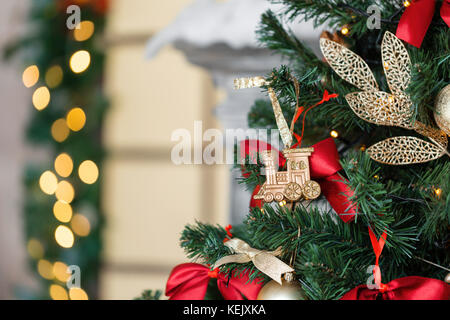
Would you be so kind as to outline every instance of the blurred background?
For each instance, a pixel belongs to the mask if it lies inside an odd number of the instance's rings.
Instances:
[[[176,165],[171,162],[172,132],[182,127],[194,134],[194,121],[202,121],[203,129],[247,128],[247,114],[255,99],[266,98],[258,89],[233,91],[233,78],[266,74],[284,61],[257,45],[255,33],[260,15],[271,6],[264,0],[3,0],[0,12],[0,49],[4,57],[0,62],[0,94],[2,101],[0,112],[0,299],[134,299],[145,289],[164,289],[168,275],[174,266],[187,260],[177,241],[184,226],[197,220],[225,225],[240,222],[247,212],[251,194],[234,180],[239,174],[226,165]],[[297,36],[317,52],[320,30],[314,30],[310,24],[297,22],[290,23]],[[80,288],[69,289],[66,284],[71,274],[66,272],[69,266],[79,266]],[[81,21],[74,30],[65,24],[75,11],[66,13],[71,4],[81,8]]]

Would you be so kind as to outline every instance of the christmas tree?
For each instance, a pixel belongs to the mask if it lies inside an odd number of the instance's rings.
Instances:
[[[173,299],[448,299],[449,295],[449,279],[450,166],[447,137],[450,133],[450,41],[450,3],[435,1],[277,0],[271,2],[285,5],[281,12],[268,11],[262,17],[257,34],[260,44],[287,58],[286,66],[275,66],[271,74],[236,81],[236,88],[262,87],[268,93],[269,99],[256,101],[247,119],[251,128],[279,129],[284,148],[280,151],[264,142],[247,140],[237,144],[236,160],[235,170],[242,170],[240,182],[253,191],[249,212],[242,224],[225,227],[199,223],[185,226],[180,241],[188,256],[196,262],[177,266],[168,280],[166,294]],[[295,23],[302,20],[312,20],[317,28],[326,28],[318,40],[324,57],[318,57],[286,27],[286,22]],[[159,298],[148,292],[144,298]]]

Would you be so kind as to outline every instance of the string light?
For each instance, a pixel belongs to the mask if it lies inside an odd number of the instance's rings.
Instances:
[[[71,226],[74,233],[79,236],[84,237],[89,235],[91,228],[90,222],[89,221],[84,215],[80,214],[75,214],[72,219],[71,222]]]
[[[435,194],[439,199],[442,193],[442,189],[440,188],[435,188],[434,191]]]
[[[51,130],[51,134],[54,140],[61,143],[62,142],[66,140],[69,135],[70,131],[69,127],[68,127],[65,119],[63,118],[56,120],[52,125]]]
[[[286,201],[284,200],[282,201],[281,202],[280,200],[279,205],[283,207],[284,206],[286,205]]]
[[[73,168],[73,162],[70,156],[66,153],[61,153],[63,154],[58,155],[54,163],[55,170],[60,176],[65,178],[69,176],[72,172]]]
[[[83,72],[89,67],[91,59],[90,54],[88,51],[84,50],[80,50],[76,52],[71,56],[69,64],[72,71],[77,74]]]
[[[53,89],[54,88],[58,87],[61,83],[63,79],[63,72],[62,68],[58,65],[57,65],[50,67],[47,71],[45,75],[45,81],[49,88]]]
[[[44,253],[44,249],[40,241],[36,239],[32,238],[28,241],[27,245],[27,249],[28,253],[32,258],[36,259],[40,259],[43,257]]]
[[[349,33],[349,29],[348,26],[344,26],[341,28],[341,32],[343,35],[347,35]]]
[[[49,289],[50,297],[54,300],[68,300],[68,295],[66,290],[61,286],[56,284],[52,284]]]
[[[45,171],[40,177],[39,182],[40,187],[43,192],[49,195],[50,195],[54,194],[57,189],[58,185],[58,181],[57,178],[53,172],[49,171]]]
[[[58,183],[55,193],[56,198],[67,203],[71,203],[73,201],[75,194],[73,186],[67,181],[63,180]]]
[[[86,121],[86,116],[84,112],[81,108],[77,107],[70,110],[66,118],[67,125],[71,130],[76,132],[81,130],[84,126]]]
[[[338,138],[339,135],[337,131],[336,130],[332,130],[330,133],[330,136],[334,138]]]
[[[61,225],[56,228],[55,233],[55,239],[56,241],[61,247],[66,248],[70,248],[73,246],[74,242],[74,236],[71,230],[66,226]]]
[[[43,279],[52,280],[54,277],[53,271],[53,267],[52,265],[49,261],[41,259],[42,260],[39,260],[37,267],[38,268],[38,272]]]
[[[389,94],[388,101],[389,103],[393,103],[394,101],[394,96],[390,95]]]
[[[80,42],[88,40],[93,34],[95,30],[95,26],[93,22],[89,21],[81,21],[74,30],[74,38],[75,40]]]
[[[35,65],[31,65],[25,69],[22,75],[22,80],[25,87],[29,88],[33,86],[38,82],[40,73],[38,67]]]
[[[360,148],[361,149],[359,150],[364,152],[366,149],[366,145],[363,144]]]
[[[65,263],[61,262],[55,262],[53,266],[53,272],[55,276],[56,279],[62,282],[66,282],[69,279],[70,275],[67,271],[68,270],[68,266]]]
[[[94,162],[90,160],[86,160],[81,163],[79,167],[78,172],[80,178],[84,183],[88,184],[92,184],[96,182],[98,178],[99,174],[99,171],[97,166]]]
[[[59,201],[56,201],[53,207],[53,211],[55,218],[61,222],[66,223],[70,221],[72,217],[72,213],[73,213],[71,205],[63,201],[57,200]]]
[[[69,290],[69,295],[71,300],[88,300],[88,296],[86,292],[83,289],[74,287]]]
[[[46,108],[48,105],[50,101],[51,95],[50,97],[50,92],[47,87],[43,86],[35,90],[32,97],[32,102],[35,108],[40,111]]]
[[[407,0],[403,2],[403,6],[406,8],[410,6],[411,4],[411,2]]]

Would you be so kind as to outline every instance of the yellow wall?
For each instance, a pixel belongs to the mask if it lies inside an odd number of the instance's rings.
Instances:
[[[188,261],[179,245],[179,235],[186,223],[192,223],[197,219],[207,222],[225,224],[227,220],[229,168],[225,166],[187,165],[175,166],[170,159],[170,152],[175,143],[170,141],[172,131],[179,128],[185,128],[193,132],[194,120],[202,120],[204,129],[221,127],[212,116],[212,110],[218,101],[218,95],[208,74],[203,70],[188,63],[182,53],[170,47],[165,47],[152,61],[144,59],[144,52],[147,36],[154,34],[169,24],[183,8],[193,1],[187,0],[114,0],[109,18],[108,37],[111,43],[108,52],[106,87],[112,102],[104,130],[104,138],[109,155],[104,166],[103,205],[107,221],[105,233],[104,267],[101,273],[100,299],[130,299],[139,296],[143,289],[163,289],[171,268],[180,263]]]

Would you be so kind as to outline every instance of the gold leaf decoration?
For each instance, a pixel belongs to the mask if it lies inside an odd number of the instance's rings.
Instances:
[[[410,120],[412,116],[411,105],[411,101],[403,95],[394,95],[381,91],[364,91],[347,94],[345,98],[351,108],[355,113],[357,115],[365,121],[379,125],[396,126],[402,127],[408,129],[413,129]]]
[[[414,130],[419,133],[429,138],[441,146],[445,149],[447,149],[448,143],[448,141],[446,133],[442,130],[428,126],[421,122],[417,121],[416,121],[414,125]]]
[[[436,145],[415,137],[409,136],[399,136],[397,137],[389,138],[375,144],[367,149],[368,153],[373,160],[386,164],[393,165],[403,165],[423,163],[440,158],[445,152],[445,150]]]
[[[383,66],[389,88],[392,93],[401,94],[407,89],[411,79],[411,62],[407,51],[401,40],[396,37],[395,35],[388,31],[384,35],[381,48]]]
[[[373,160],[392,165],[398,165],[427,162],[438,158],[444,154],[450,155],[446,150],[448,143],[448,138],[444,131],[426,125],[418,121],[413,121],[412,101],[405,91],[409,86],[411,78],[411,62],[407,51],[401,40],[387,30],[384,35],[381,48],[383,67],[391,93],[379,91],[374,76],[363,59],[340,44],[324,38],[320,40],[321,50],[330,65],[339,76],[364,91],[347,94],[346,99],[349,105],[356,115],[365,121],[379,125],[395,126],[413,130],[429,138],[433,143],[428,142],[414,137],[397,137],[384,140],[370,147],[367,151]]]
[[[354,85],[362,90],[369,91],[378,91],[378,85],[372,72],[366,62],[362,58],[345,47],[333,41],[321,37],[320,42],[321,50],[326,59],[335,72],[343,79]]]

